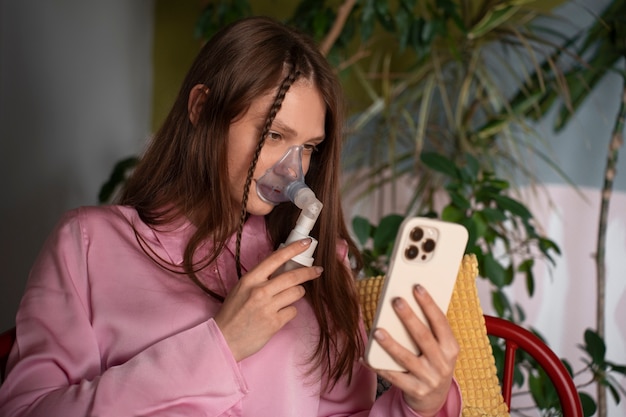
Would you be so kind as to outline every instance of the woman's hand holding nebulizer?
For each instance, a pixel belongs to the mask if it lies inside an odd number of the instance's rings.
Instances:
[[[222,307],[214,318],[236,361],[240,361],[260,350],[271,338],[279,330],[296,316],[297,310],[293,304],[305,295],[305,290],[302,284],[320,276],[323,269],[317,266],[282,273],[274,279],[268,280],[269,276],[292,258],[297,256],[310,247],[310,240],[302,239],[277,250],[242,277],[227,296]]]
[[[294,303],[304,296],[305,290],[301,284],[321,276],[322,267],[311,267],[313,263],[313,255],[318,241],[309,236],[323,206],[314,193],[305,183],[301,163],[302,145],[289,148],[286,154],[257,181],[257,192],[261,199],[275,205],[282,202],[291,201],[302,210],[294,228],[279,249],[242,277],[236,286],[231,290],[215,320],[237,361],[244,359],[261,349],[273,335],[296,316],[297,312]],[[275,277],[268,281],[267,276]]]

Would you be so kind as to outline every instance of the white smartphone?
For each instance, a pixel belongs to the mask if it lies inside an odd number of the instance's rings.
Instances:
[[[442,311],[446,314],[468,239],[468,233],[465,227],[459,224],[423,217],[411,217],[404,220],[400,227],[394,245],[387,274],[380,295],[372,329],[383,328],[390,334],[392,338],[412,352],[419,356],[419,349],[400,320],[392,306],[392,301],[397,297],[402,297],[422,321],[428,325],[428,322],[413,295],[413,289],[418,283],[425,288]],[[366,362],[375,369],[405,371],[374,339],[371,334],[366,348],[365,357]]]

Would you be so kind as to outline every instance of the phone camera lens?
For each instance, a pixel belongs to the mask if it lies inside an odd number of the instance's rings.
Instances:
[[[419,253],[419,249],[414,245],[409,245],[405,250],[405,255],[407,259],[411,260],[415,259],[418,255]]]
[[[420,241],[423,237],[424,236],[424,232],[422,228],[420,227],[416,227],[412,229],[410,235],[410,239],[415,242],[416,242]]]
[[[432,252],[435,248],[436,242],[432,239],[429,238],[423,243],[422,248],[426,253],[428,253]]]

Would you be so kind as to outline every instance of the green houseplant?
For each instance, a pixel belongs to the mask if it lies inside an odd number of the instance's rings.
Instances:
[[[492,305],[498,315],[512,321],[522,322],[526,314],[521,306],[510,302],[505,291],[513,282],[515,273],[524,275],[528,294],[533,295],[535,284],[532,267],[536,260],[554,261],[554,256],[560,253],[558,245],[551,240],[540,235],[533,226],[534,217],[523,203],[508,195],[510,184],[492,173],[480,171],[477,161],[470,155],[466,155],[464,165],[459,165],[437,153],[423,153],[420,158],[427,168],[444,175],[446,179],[444,188],[447,202],[439,212],[429,211],[421,214],[464,224],[470,233],[467,252],[477,255],[482,278],[489,281],[492,295]],[[626,373],[626,366],[609,361],[606,357],[606,347],[602,338],[593,330],[587,329],[584,334],[584,343],[578,346],[584,356],[585,367],[575,372],[566,359],[561,359],[576,381],[585,415],[591,416],[597,411],[596,401],[582,390],[589,384],[588,374],[596,382],[610,389],[616,401],[621,401],[619,392],[624,390],[616,381],[615,375]],[[390,214],[383,217],[376,226],[360,215],[354,218],[352,225],[366,262],[365,275],[372,276],[385,274],[388,260],[398,228],[405,216],[398,214]],[[527,386],[526,392],[543,415],[559,415],[558,398],[547,376],[530,357],[523,355],[518,364],[515,375],[515,383],[519,386]],[[497,365],[502,364],[505,347],[494,342],[492,346]],[[528,410],[512,409],[522,414]],[[535,329],[536,334],[545,340]]]

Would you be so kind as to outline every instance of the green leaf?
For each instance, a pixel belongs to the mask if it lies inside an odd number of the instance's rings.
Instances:
[[[475,133],[476,137],[481,140],[485,140],[490,138],[500,133],[510,125],[510,120],[503,117],[499,117],[490,120],[481,127]]]
[[[512,310],[511,305],[505,293],[499,289],[497,289],[492,292],[492,305],[496,311],[497,315],[506,319],[512,320]]]
[[[512,108],[514,114],[522,115],[527,113],[537,105],[543,96],[543,92],[538,91],[536,92],[532,92],[527,96],[521,96],[518,101],[512,103],[513,107]]]
[[[374,251],[382,254],[388,252],[388,249],[392,247],[396,237],[400,225],[405,217],[397,214],[392,214],[384,217],[381,220],[373,235],[374,245]]]
[[[594,331],[590,329],[587,329],[584,334],[585,346],[585,350],[590,356],[594,364],[602,365],[605,361],[606,347],[604,340]]]
[[[622,365],[619,365],[612,362],[608,362],[607,360],[606,364],[610,367],[611,372],[615,372],[619,373],[623,375],[626,375],[626,366]]]
[[[451,199],[453,204],[461,210],[467,210],[471,208],[471,205],[469,201],[461,194],[457,192],[453,191],[449,191],[449,195]]]
[[[464,168],[470,176],[471,178],[475,179],[477,178],[480,171],[480,162],[472,155],[468,153],[468,154],[465,155],[466,162],[467,162]]]
[[[493,198],[498,206],[502,209],[509,211],[509,212],[526,220],[532,218],[532,215],[526,206],[519,202],[509,197],[501,195],[494,195]]]
[[[474,212],[471,216],[471,220],[474,224],[475,227],[475,231],[477,238],[483,237],[486,235],[489,228],[489,225],[485,218],[481,212]]]
[[[484,267],[483,274],[486,277],[498,288],[504,287],[506,283],[506,272],[504,267],[494,259],[493,255],[489,253],[484,255],[483,266]]]
[[[526,316],[525,312],[521,306],[522,305],[520,305],[516,303],[515,306],[515,312],[517,313],[519,322],[523,322],[526,320]]]
[[[560,247],[553,241],[549,239],[545,238],[539,238],[539,247],[541,251],[544,255],[548,255],[548,251],[552,250],[557,254],[561,255]]]
[[[476,246],[476,242],[482,237],[478,235],[478,233],[475,222],[470,218],[465,217],[458,222],[463,225],[468,231],[468,248]],[[479,266],[481,263],[482,255],[479,258]],[[471,253],[478,253],[474,250],[472,250]],[[480,253],[482,254],[482,251]]]
[[[375,18],[374,0],[366,0],[363,5],[361,16],[361,40],[364,42],[368,40],[371,37],[374,30]]]
[[[422,56],[426,55],[429,49],[422,41],[422,34],[424,27],[427,23],[423,18],[419,17],[412,21],[409,30],[407,41],[408,44],[412,46],[418,56]]]
[[[479,188],[475,192],[475,199],[477,203],[482,203],[494,209],[493,204],[499,196],[500,198],[502,189],[492,186],[488,184],[479,184]],[[497,207],[501,210],[507,210],[503,207]]]
[[[501,25],[507,21],[519,10],[519,6],[510,6],[505,4],[503,5],[494,7],[488,11],[478,23],[471,29],[467,35],[469,39],[474,39],[483,35]]]
[[[527,292],[531,298],[534,295],[535,287],[535,282],[534,275],[531,269],[525,273],[526,281],[525,279]]]
[[[109,202],[118,187],[123,186],[130,171],[136,166],[139,161],[139,158],[132,156],[119,161],[115,164],[109,178],[101,187],[98,197],[99,203],[102,204]]]
[[[457,168],[453,161],[438,153],[432,152],[423,152],[420,156],[421,161],[429,168],[436,171],[444,174],[453,179],[461,179]]]
[[[598,83],[604,79],[606,74],[609,73],[608,68],[610,68],[622,57],[620,53],[609,48],[605,47],[593,58],[587,60],[589,67],[585,68],[579,68],[574,72],[566,75],[567,86],[570,99],[570,103],[560,105],[560,109],[556,119],[554,129],[556,133],[561,132],[575,113],[590,94],[595,88]]]
[[[399,50],[402,51],[406,48],[409,40],[410,32],[411,19],[412,17],[409,11],[404,8],[400,8],[396,13],[395,17],[395,21],[396,31],[399,41]]]
[[[387,0],[375,0],[375,12],[379,22],[383,28],[390,32],[394,32],[395,28],[394,21],[389,10],[389,4]]]
[[[609,390],[614,400],[618,405],[620,401],[620,396],[618,391],[614,385],[610,383],[606,382],[605,384]]]
[[[495,178],[491,178],[491,177],[485,180],[485,188],[487,188],[491,190],[491,192],[498,194],[503,191],[509,188],[511,184],[507,181],[502,179]]]
[[[541,409],[548,409],[552,404],[553,396],[550,389],[554,390],[550,381],[545,372],[540,371],[537,374],[531,373],[528,380],[529,386],[533,399],[538,407]]]
[[[505,213],[501,210],[493,208],[486,207],[480,211],[488,223],[498,223],[503,222],[507,220]]]
[[[313,24],[314,38],[318,39],[322,37],[324,33],[326,33],[330,24],[329,18],[325,14],[319,13],[321,14],[317,14],[313,20]]]
[[[448,205],[442,210],[441,215],[441,219],[445,221],[451,222],[458,223],[466,217],[464,211],[453,205]]]
[[[422,29],[420,34],[419,39],[420,44],[426,46],[430,46],[438,31],[437,28],[437,21],[428,20],[424,22],[421,29]]]
[[[505,285],[508,286],[512,284],[515,277],[513,265],[511,263],[505,270]]]
[[[527,259],[518,265],[517,270],[520,272],[527,272],[531,270],[534,265],[534,260],[532,259]]]
[[[526,278],[526,288],[528,293],[531,298],[534,294],[535,286],[534,275],[532,269],[534,263],[534,259],[530,258],[532,259],[527,259],[521,263],[518,267],[518,271],[524,273]]]
[[[358,241],[362,247],[364,247],[371,235],[372,227],[368,219],[360,216],[355,216],[352,221],[352,227]]]
[[[595,400],[591,396],[586,393],[582,391],[577,391],[583,408],[583,413],[585,417],[590,417],[595,414],[597,410],[597,406]]]
[[[208,39],[221,28],[232,22],[240,19],[244,17],[252,15],[252,11],[248,1],[238,1],[222,0],[208,3],[203,9],[194,27],[194,37],[199,39],[201,38]]]
[[[461,183],[458,185],[471,185],[476,182],[476,177],[472,176],[470,171],[465,167],[467,166],[463,166],[459,168],[458,167],[458,171],[460,179],[459,182]]]

